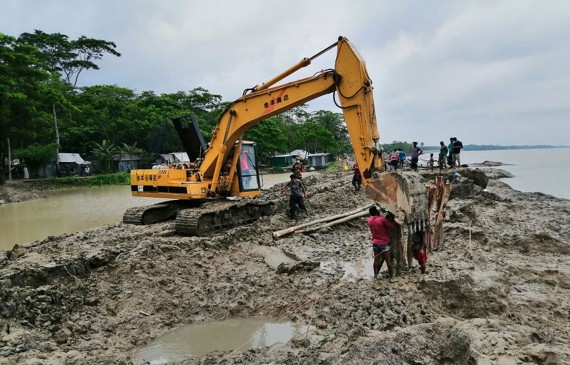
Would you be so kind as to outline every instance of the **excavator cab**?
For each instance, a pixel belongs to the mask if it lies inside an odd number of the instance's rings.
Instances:
[[[260,179],[256,157],[255,148],[255,142],[243,141],[242,142],[239,161],[237,168],[239,185],[239,192],[255,191],[260,189]]]

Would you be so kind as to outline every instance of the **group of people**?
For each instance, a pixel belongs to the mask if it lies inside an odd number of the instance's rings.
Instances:
[[[399,168],[403,168],[404,166],[404,162],[406,157],[406,153],[400,148],[395,148],[389,155],[389,166],[395,170]]]
[[[450,143],[446,146],[443,141],[440,141],[439,165],[440,172],[444,170],[447,165],[453,168],[461,166],[460,157],[461,149],[463,149],[463,143],[456,138],[458,137],[450,137]]]
[[[463,146],[462,142],[455,137],[450,137],[450,143],[446,146],[444,142],[440,140],[440,150],[438,158],[439,169],[442,171],[448,166],[453,168],[461,166],[460,155]],[[400,148],[396,148],[388,155],[388,165],[392,170],[396,170],[399,168],[403,168],[406,155],[404,151]],[[410,159],[410,166],[413,171],[417,171],[418,167],[419,156],[425,152],[418,146],[417,142],[413,142]],[[434,154],[431,152],[428,164],[432,172],[435,164]]]
[[[389,155],[389,161],[388,165],[389,165],[391,169],[396,170],[404,167],[404,162],[406,157],[406,153],[400,148],[394,148],[392,152]],[[412,170],[417,171],[418,167],[419,156],[425,152],[419,147],[417,141],[412,143],[413,146],[411,151],[410,160],[411,164],[410,165]]]

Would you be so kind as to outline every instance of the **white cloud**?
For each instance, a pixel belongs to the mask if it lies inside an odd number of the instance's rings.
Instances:
[[[492,144],[567,144],[570,136],[567,121],[570,111],[566,101],[570,98],[568,68],[570,53],[565,46],[570,34],[570,2],[516,0],[496,1],[383,1],[365,0],[349,2],[328,0],[279,2],[256,0],[231,1],[227,0],[200,1],[104,0],[65,1],[61,0],[4,0],[0,19],[4,33],[15,36],[38,29],[49,33],[60,32],[74,38],[83,35],[115,42],[123,57],[105,57],[100,64],[101,70],[87,73],[79,80],[84,84],[115,84],[140,91],[149,90],[166,93],[202,87],[229,100],[239,97],[244,89],[263,82],[280,73],[304,57],[311,56],[334,42],[339,35],[345,35],[354,43],[365,59],[374,84],[380,131],[385,141],[400,140],[421,140],[428,144],[436,144],[452,135],[463,136],[463,143]],[[320,69],[333,67],[334,56],[331,52],[293,78],[305,77]],[[329,96],[311,102],[311,107],[335,110]]]

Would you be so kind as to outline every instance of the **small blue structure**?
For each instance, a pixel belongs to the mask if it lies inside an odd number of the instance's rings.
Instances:
[[[116,170],[120,172],[130,172],[131,169],[138,169],[139,161],[143,160],[141,157],[134,155],[126,154],[122,154],[117,156],[113,159]]]
[[[270,158],[270,166],[273,167],[284,167],[291,166],[293,162],[293,156],[289,154],[285,155],[277,155]]]
[[[328,153],[312,153],[307,155],[307,166],[318,167],[323,167],[327,165],[329,163],[330,159],[330,154]]]

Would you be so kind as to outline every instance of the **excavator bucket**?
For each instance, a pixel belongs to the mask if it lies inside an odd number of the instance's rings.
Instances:
[[[422,229],[427,223],[429,217],[428,212],[429,207],[426,181],[416,172],[409,171],[395,172],[390,172],[374,173],[372,177],[365,186],[365,194],[370,198],[375,201],[386,210],[392,212],[396,217],[397,223],[415,227],[414,230],[418,229]]]

